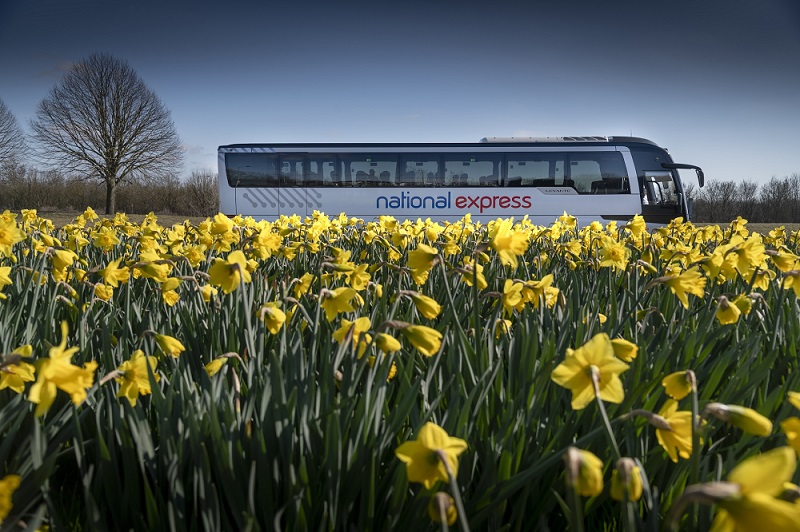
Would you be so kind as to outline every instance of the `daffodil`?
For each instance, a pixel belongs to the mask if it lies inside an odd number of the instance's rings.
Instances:
[[[659,443],[665,450],[673,462],[678,462],[678,457],[688,460],[692,452],[692,411],[678,411],[678,403],[673,400],[667,400],[657,415],[667,424],[664,426],[656,423],[656,436]]]
[[[221,287],[224,293],[229,294],[238,288],[241,284],[251,282],[251,275],[247,268],[247,260],[244,254],[241,250],[236,250],[228,254],[225,260],[218,258],[214,259],[214,263],[209,270],[209,275],[211,284]]]
[[[353,288],[347,287],[340,287],[329,291],[324,291],[320,305],[325,312],[326,318],[330,323],[339,313],[346,312],[353,312],[355,309],[351,301],[359,295]]]
[[[624,390],[619,375],[629,369],[628,365],[617,358],[614,354],[613,344],[607,334],[601,333],[596,335],[585,344],[576,350],[568,349],[564,361],[555,368],[551,375],[551,379],[558,384],[572,391],[572,408],[576,410],[582,409],[595,399],[595,380],[599,393],[599,399],[614,403],[621,403],[624,398]]]
[[[634,360],[638,353],[638,346],[631,342],[622,338],[613,338],[611,341],[615,356],[628,363]]]
[[[117,259],[109,262],[106,267],[97,272],[103,277],[103,283],[115,288],[121,283],[129,282],[130,274],[130,268],[126,266],[119,267],[122,259]]]
[[[573,447],[569,447],[565,455],[565,459],[567,470],[566,478],[568,487],[575,490],[576,493],[582,496],[591,497],[599,495],[603,490],[603,464],[601,460],[591,452]]]
[[[794,417],[795,416],[788,418],[780,423],[781,429],[787,437],[787,441],[789,444],[796,452],[800,457],[800,418]]]
[[[116,397],[123,397],[127,398],[131,406],[135,406],[139,395],[146,395],[152,393],[149,374],[152,373],[155,381],[160,382],[160,375],[154,372],[158,360],[153,356],[146,356],[142,350],[136,350],[133,354],[130,359],[122,363],[116,370],[122,374],[114,379],[121,385]]]
[[[524,306],[524,302],[522,294],[523,284],[507,278],[504,283],[503,292],[501,300],[505,315],[511,315],[516,307],[520,312]]]
[[[410,292],[409,296],[412,300],[418,312],[428,319],[433,319],[437,317],[441,311],[442,308],[437,301],[430,297],[416,292]]]
[[[401,344],[397,339],[390,335],[386,333],[377,333],[375,337],[375,343],[379,350],[387,354],[401,350]]]
[[[12,248],[16,243],[20,242],[26,238],[26,234],[19,228],[13,220],[11,222],[0,220],[0,257],[6,256],[11,257],[12,255]]]
[[[228,359],[224,357],[219,357],[204,365],[204,368],[208,376],[212,377],[218,373],[222,368]]]
[[[429,357],[435,355],[439,350],[441,346],[442,334],[436,330],[432,328],[420,325],[410,325],[400,330],[406,339],[419,351],[424,355]]]
[[[445,430],[432,422],[428,422],[419,430],[416,440],[403,443],[396,449],[395,454],[406,466],[408,481],[422,483],[426,489],[430,489],[439,481],[449,482],[448,468],[455,478],[458,472],[458,456],[468,448],[467,442],[459,438],[449,436]]]
[[[769,419],[750,408],[737,405],[732,405],[717,403],[710,403],[705,406],[703,413],[703,417],[711,415],[723,421],[731,424],[741,429],[746,432],[760,436],[768,436],[772,431],[773,425]]]
[[[665,377],[662,381],[662,385],[665,389],[666,394],[675,400],[679,400],[689,395],[693,388],[694,375],[691,371],[681,371],[675,372]]]
[[[94,287],[94,293],[96,297],[100,299],[105,301],[109,301],[113,295],[113,288],[105,285],[101,283],[97,283]]]
[[[720,296],[718,300],[718,309],[716,313],[716,319],[723,325],[733,324],[737,322],[742,312],[739,307],[731,302],[724,296]]]
[[[162,352],[176,358],[186,349],[184,345],[178,339],[171,336],[160,334],[155,334],[155,341]]]
[[[358,344],[361,334],[367,332],[371,327],[371,320],[367,317],[361,317],[352,322],[343,318],[341,327],[334,332],[333,337],[337,342],[342,343],[349,333],[351,336],[351,340],[353,344]]]
[[[13,508],[12,499],[13,494],[19,486],[21,481],[21,476],[14,474],[10,474],[1,479],[0,480],[0,525],[2,525],[5,519]]]
[[[610,237],[603,237],[602,246],[599,251],[600,257],[599,267],[611,267],[620,271],[625,271],[632,252],[622,243]]]
[[[689,306],[687,294],[692,294],[702,298],[705,294],[705,287],[707,280],[698,269],[691,269],[683,271],[679,274],[663,278],[663,281],[678,298],[687,310]]]
[[[791,479],[796,468],[797,459],[793,450],[789,447],[779,447],[746,460],[734,468],[729,474],[726,480],[738,488],[735,493],[717,502],[719,507],[712,526],[712,531],[765,530],[775,532],[800,530],[800,509],[794,504],[774,498],[782,491],[784,484]]]
[[[798,409],[800,409],[800,392],[797,392],[789,391],[787,395],[789,401],[791,405]]]
[[[86,363],[83,368],[71,364],[70,360],[73,354],[78,351],[77,347],[66,349],[68,330],[67,322],[62,322],[61,330],[63,339],[59,345],[49,349],[49,358],[37,361],[36,366],[38,379],[31,387],[28,398],[32,403],[37,404],[34,415],[39,417],[45,414],[53,404],[58,388],[69,394],[74,405],[78,405],[86,399],[86,390],[93,385],[95,371],[97,367],[97,362],[93,361]]]
[[[273,335],[277,334],[285,322],[286,320],[286,315],[279,307],[278,303],[274,302],[270,302],[263,305],[261,309],[261,317],[268,331]]]
[[[619,501],[637,501],[641,498],[643,491],[643,485],[640,468],[631,458],[622,458],[618,460],[615,468],[612,472],[610,492],[612,499]]]
[[[489,246],[497,252],[503,265],[510,266],[516,268],[518,263],[517,257],[524,254],[528,246],[529,238],[526,232],[518,230],[513,227],[513,220],[509,219],[504,219],[490,227],[490,239]]]
[[[454,499],[443,492],[438,492],[430,498],[427,508],[429,516],[434,523],[441,523],[446,522],[448,526],[452,526],[456,522],[458,515]]]
[[[26,344],[15,349],[10,356],[5,359],[0,367],[0,389],[9,388],[19,394],[24,392],[25,382],[32,382],[34,379],[35,368],[32,364],[22,361],[22,358],[29,358],[32,353],[32,346]]]

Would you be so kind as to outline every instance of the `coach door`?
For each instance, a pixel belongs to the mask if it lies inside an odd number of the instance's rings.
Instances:
[[[280,183],[278,175],[278,159],[276,155],[268,153],[247,152],[243,153],[227,153],[226,158],[226,170],[229,183],[235,190],[236,210],[239,215],[263,218],[277,218],[280,212]]]

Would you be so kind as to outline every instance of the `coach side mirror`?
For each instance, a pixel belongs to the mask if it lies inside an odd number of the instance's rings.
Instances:
[[[685,164],[679,163],[662,163],[661,166],[667,169],[692,169],[696,171],[698,182],[699,187],[703,188],[704,184],[704,174],[701,168],[694,165]]]

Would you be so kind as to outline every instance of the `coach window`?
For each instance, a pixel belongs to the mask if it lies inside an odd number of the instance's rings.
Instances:
[[[229,153],[225,155],[226,172],[229,184],[233,187],[277,187],[279,183],[277,167],[277,157],[273,155],[260,153]]]
[[[397,155],[389,154],[355,154],[342,157],[343,174],[347,185],[354,186],[392,186],[396,184],[396,179],[398,159]]]
[[[401,186],[442,186],[443,180],[439,168],[439,158],[428,154],[410,154],[401,156],[400,167],[400,171],[398,177],[398,184]]]
[[[294,187],[303,186],[304,176],[303,164],[304,162],[304,156],[300,155],[284,155],[280,157],[280,176],[281,186]]]
[[[622,155],[618,152],[571,152],[569,156],[569,177],[574,183],[576,190],[581,194],[628,194],[630,190],[626,168]]]
[[[340,184],[340,177],[335,156],[331,155],[324,156],[314,155],[308,158],[307,167],[307,171],[304,182],[306,186],[312,187],[317,186],[334,186]]]
[[[563,167],[563,161],[553,156],[536,155],[532,156],[514,154],[507,156],[507,169],[505,185],[514,187],[519,186],[542,187],[564,186],[563,172],[557,169]]]
[[[444,183],[448,186],[497,186],[499,182],[500,169],[502,157],[494,154],[467,155],[457,154],[444,154]]]

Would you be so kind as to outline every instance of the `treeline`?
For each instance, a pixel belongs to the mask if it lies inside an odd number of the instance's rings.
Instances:
[[[40,170],[22,165],[5,164],[0,170],[0,210],[36,209],[43,212],[52,211],[83,211],[88,205],[100,213],[105,211],[106,189],[102,181],[69,178],[58,172]],[[216,173],[208,171],[196,171],[184,180],[171,176],[151,179],[146,182],[133,180],[118,185],[116,204],[118,211],[134,214],[154,213],[193,216],[211,216],[218,212],[219,205]]]
[[[795,173],[790,176],[780,178],[774,177],[766,183],[760,185],[754,181],[746,180],[737,182],[732,181],[710,180],[702,190],[690,185],[687,190],[687,195],[693,202],[693,221],[701,222],[727,223],[740,216],[754,223],[800,223],[800,174]]]

